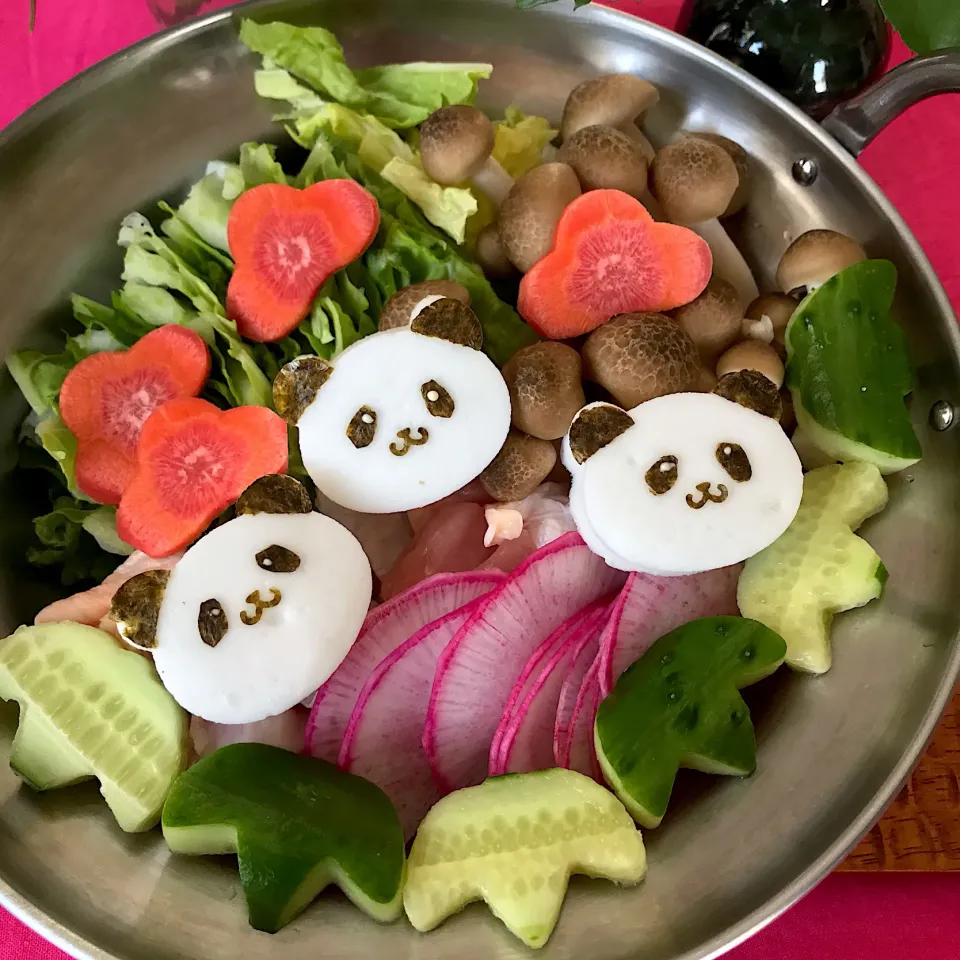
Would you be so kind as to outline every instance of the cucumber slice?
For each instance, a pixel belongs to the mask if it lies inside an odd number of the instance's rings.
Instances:
[[[836,460],[872,462],[884,474],[894,473],[916,463],[923,454],[903,401],[913,388],[913,377],[902,329],[890,317],[897,277],[895,266],[886,260],[865,260],[846,268],[805,298],[789,322],[785,336],[788,358],[786,380],[792,394],[799,430],[825,454]]]
[[[625,671],[598,710],[595,725],[595,744],[603,775],[636,820],[643,826],[658,827],[666,811],[678,770],[683,767],[719,775],[747,776],[756,767],[756,744],[750,712],[738,691],[774,672],[783,661],[786,647],[783,639],[758,621],[721,615],[692,621],[659,638],[640,659]]]
[[[385,794],[368,780],[343,772],[330,763],[263,744],[239,743],[222,748],[202,759],[178,778],[165,803],[162,821],[165,840],[173,852],[192,855],[237,853],[251,927],[273,934],[301,913],[330,883],[338,885],[356,906],[382,923],[394,920],[402,912],[401,891],[405,867],[404,837],[396,811]]]
[[[816,468],[805,476],[801,506],[791,525],[778,540],[747,561],[738,584],[738,605],[742,614],[762,622],[782,636],[787,644],[786,662],[795,669],[817,674],[825,673],[831,666],[829,631],[833,614],[862,606],[881,595],[887,572],[872,546],[853,533],[866,519],[883,510],[888,500],[888,491],[879,469],[873,464],[853,462]]]
[[[428,932],[469,903],[482,899],[513,934],[531,948],[545,945],[558,920],[570,874],[579,873],[634,885],[646,874],[646,857],[642,840],[629,815],[617,798],[589,778],[570,770],[554,769],[492,778],[478,786],[458,790],[438,802],[422,822],[412,848],[403,898],[406,915],[417,931]]]
[[[100,780],[102,794],[121,828],[130,833],[149,829],[158,822],[164,798],[185,762],[186,716],[163,687],[148,660],[121,647],[100,629],[63,621],[19,628],[14,634],[0,642],[0,698],[20,703],[20,719],[9,762],[16,773],[36,790],[46,790],[93,778]]]

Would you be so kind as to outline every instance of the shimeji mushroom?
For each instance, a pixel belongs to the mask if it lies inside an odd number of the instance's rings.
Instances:
[[[561,125],[561,134],[564,144],[586,126],[605,125],[616,127],[639,145],[648,163],[652,162],[656,151],[637,125],[638,120],[659,102],[659,93],[656,87],[641,78],[628,74],[613,74],[598,77],[582,82],[572,91],[566,103]]]
[[[648,191],[648,161],[644,152],[636,141],[614,126],[598,124],[584,127],[564,141],[558,155],[558,160],[571,166],[575,172],[584,190],[605,189],[616,189],[642,200]]]
[[[500,279],[508,277],[515,273],[515,267],[508,257],[501,238],[499,227],[497,223],[491,223],[486,226],[477,234],[474,251],[475,259],[487,277],[494,279]]]
[[[743,307],[738,294],[732,285],[721,279],[713,277],[704,291],[695,300],[673,311],[673,316],[695,344],[705,365],[712,368],[718,357],[740,338],[743,324]]]
[[[699,137],[687,137],[665,147],[657,153],[652,166],[653,191],[669,221],[687,226],[699,234],[710,246],[714,260],[714,276],[733,284],[744,307],[756,299],[759,291],[750,269],[740,252],[717,218],[727,213],[741,183],[736,165],[725,149]]]
[[[575,171],[565,163],[550,163],[535,167],[516,182],[501,206],[498,225],[501,240],[508,259],[522,272],[526,272],[552,249],[556,227],[565,208],[582,193]]]
[[[439,108],[424,120],[420,128],[420,149],[422,166],[429,177],[443,186],[451,186],[468,181],[499,207],[514,183],[513,179],[492,156],[495,140],[495,129],[488,117],[475,107],[464,105],[454,105]]]
[[[734,163],[737,170],[739,180],[738,187],[733,198],[721,217],[729,217],[739,212],[745,207],[749,197],[750,178],[749,157],[744,148],[734,141],[722,135],[708,132],[694,132],[686,135],[703,140],[718,146],[725,151]]]
[[[386,301],[380,313],[379,327],[381,331],[397,327],[407,327],[421,311],[434,302],[445,298],[454,299],[470,305],[470,294],[461,284],[447,280],[429,280],[410,285],[398,291]]]
[[[782,257],[777,272],[777,284],[783,292],[795,296],[803,296],[815,289],[849,266],[867,259],[866,253],[862,246],[847,236],[831,230],[818,229],[805,232],[793,242]]]
[[[729,348],[717,361],[716,374],[719,380],[729,374],[747,370],[752,370],[762,374],[775,384],[778,390],[782,387],[785,373],[784,365],[773,346],[757,340],[745,340]]]
[[[747,308],[743,323],[742,334],[747,339],[755,339],[772,345],[782,359],[786,357],[784,339],[786,327],[798,305],[795,299],[784,294],[768,294],[755,299]]]

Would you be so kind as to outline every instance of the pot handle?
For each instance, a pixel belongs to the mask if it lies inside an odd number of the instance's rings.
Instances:
[[[916,57],[897,67],[864,92],[836,108],[822,123],[823,128],[853,155],[857,156],[890,122],[915,103],[941,93],[960,92],[960,47]]]

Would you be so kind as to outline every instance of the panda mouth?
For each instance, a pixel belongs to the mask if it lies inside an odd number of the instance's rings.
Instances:
[[[399,457],[407,454],[411,447],[425,445],[429,438],[429,433],[427,429],[423,427],[417,427],[417,437],[412,436],[411,428],[404,428],[397,433],[397,436],[401,442],[393,441],[389,444],[389,449],[392,454]]]
[[[701,495],[699,500],[689,493],[685,497],[687,505],[693,509],[700,509],[710,502],[717,503],[722,503],[727,499],[729,492],[726,486],[721,483],[717,484],[718,493],[713,493],[711,489],[712,485],[710,482],[702,482],[696,485],[696,489]]]

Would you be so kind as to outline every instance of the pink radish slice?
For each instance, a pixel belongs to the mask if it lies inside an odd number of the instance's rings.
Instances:
[[[576,611],[621,587],[626,575],[611,568],[590,551],[578,534],[569,532],[530,556],[502,585],[476,614],[464,625],[442,654],[434,682],[422,741],[438,786],[445,792],[482,782],[487,774],[490,744],[517,676],[539,643]]]
[[[594,723],[601,699],[599,677],[601,654],[598,654],[587,673],[578,692],[571,719],[570,731],[565,758],[562,766],[581,773],[603,783],[603,777],[596,755],[594,740]]]
[[[596,660],[599,652],[599,640],[602,633],[602,628],[609,616],[610,609],[608,607],[605,618],[600,625],[601,629],[593,633],[585,633],[579,640],[575,649],[571,651],[558,701],[554,732],[553,752],[555,764],[561,767],[567,767],[569,763],[570,747],[570,739],[578,696],[586,675]]]
[[[371,780],[384,790],[397,809],[406,839],[410,839],[430,808],[441,796],[432,776],[421,742],[435,669],[444,648],[479,607],[488,601],[482,597],[423,627],[384,659],[371,674],[360,693],[345,734],[338,761],[341,768]]]
[[[702,617],[737,614],[736,591],[742,565],[738,565],[683,577],[661,577],[638,573],[632,573],[614,606],[600,642],[600,660],[598,676],[602,699],[608,695],[619,676],[634,662],[641,657],[658,638],[684,624]]]
[[[555,649],[536,677],[530,689],[517,709],[500,745],[499,773],[524,773],[553,767],[553,731],[558,701],[568,659],[584,635],[598,636],[608,615],[607,603],[600,602],[587,608],[576,629],[567,636],[562,646]]]
[[[461,607],[490,591],[504,580],[503,574],[494,571],[472,572],[440,574],[423,581],[370,611],[356,640],[343,662],[316,694],[307,725],[305,739],[306,753],[336,763],[347,724],[360,691],[372,671],[384,658],[425,625]]]
[[[521,705],[537,680],[540,672],[545,663],[549,662],[558,649],[566,649],[569,638],[578,632],[584,618],[592,612],[592,606],[578,611],[565,621],[536,648],[524,666],[508,697],[505,707],[491,744],[488,769],[491,776],[499,775],[503,772],[500,768],[500,746],[506,733],[515,717],[516,708]]]

